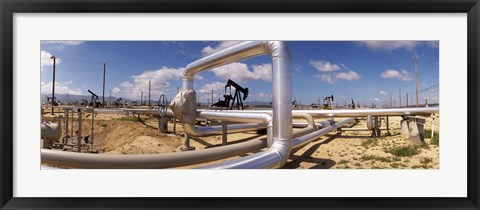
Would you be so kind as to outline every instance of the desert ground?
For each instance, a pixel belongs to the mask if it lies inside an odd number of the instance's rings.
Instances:
[[[438,129],[439,121],[437,116],[435,122],[435,134],[431,139],[431,118],[426,118],[425,129],[425,142],[421,144],[413,144],[400,136],[400,123],[401,117],[389,117],[391,131],[382,131],[381,137],[371,137],[372,131],[333,131],[326,135],[320,137],[292,154],[283,168],[290,169],[439,169],[439,136]],[[121,155],[136,154],[148,154],[178,152],[182,152],[181,148],[184,143],[183,131],[181,125],[177,123],[176,128],[176,134],[173,134],[173,123],[168,123],[168,134],[163,134],[158,131],[157,119],[152,116],[140,115],[140,117],[115,114],[97,114],[94,121],[93,145],[91,141],[91,114],[83,113],[82,136],[89,135],[90,143],[86,144],[84,150],[101,154],[117,154]],[[210,136],[212,137],[191,138],[190,143],[196,150],[207,149],[213,147],[222,146],[221,136]],[[265,138],[265,135],[254,131],[244,133],[228,134],[228,144],[255,139]],[[52,115],[46,111],[42,119],[45,121],[60,122],[63,127],[64,119],[61,113]],[[345,127],[366,128],[366,120],[361,120],[356,124],[349,124]],[[214,163],[210,162],[179,168],[193,168]],[[76,131],[78,127],[75,115],[72,131]],[[77,137],[69,138],[69,144],[74,145]],[[66,146],[62,149],[68,151],[74,149]],[[343,120],[340,118],[334,118],[337,122]],[[316,119],[317,123],[326,119]],[[214,161],[220,162],[225,160]],[[230,157],[234,159],[238,157]]]

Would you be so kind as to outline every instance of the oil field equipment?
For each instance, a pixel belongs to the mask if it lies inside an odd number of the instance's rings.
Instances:
[[[84,99],[82,99],[82,101],[81,105],[83,105],[88,106],[89,104],[88,100]]]
[[[248,88],[244,88],[239,85],[233,81],[229,79],[226,85],[225,84],[225,89],[224,100],[222,101],[220,100],[216,103],[211,106],[211,107],[216,108],[222,108],[229,109],[231,110],[235,108],[239,110],[244,110],[243,102],[248,96],[249,91]],[[235,89],[235,93],[233,97],[232,96],[231,89],[232,85]],[[227,87],[228,89],[228,94],[227,91]],[[243,98],[242,96],[243,93]]]
[[[332,95],[328,97],[326,97],[324,98],[323,103],[323,108],[326,109],[333,109],[334,96]]]
[[[122,99],[123,98],[120,98],[115,101],[113,103],[116,107],[123,106]]]
[[[98,95],[97,95],[90,90],[88,88],[88,92],[92,95],[91,97],[90,104],[88,104],[92,107],[102,107],[102,104],[98,101],[99,99]]]
[[[50,97],[46,96],[47,102],[53,106],[58,106],[58,102],[56,101],[56,97]],[[52,102],[53,100],[53,104]]]

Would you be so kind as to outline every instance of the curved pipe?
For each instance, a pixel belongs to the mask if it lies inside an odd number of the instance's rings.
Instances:
[[[262,46],[266,42],[258,41],[246,41],[207,56],[189,64],[184,72],[184,82],[187,80],[193,80],[194,76],[198,73],[205,70],[210,69],[231,63],[236,61],[243,60],[248,58],[266,54],[265,50]],[[190,88],[184,86],[183,89],[193,89],[193,86]]]
[[[248,163],[248,166],[254,168],[271,168],[280,167],[278,164],[274,165],[271,164],[275,162],[279,159],[275,155],[271,155],[267,151],[254,154],[246,157],[228,161],[228,165],[225,164],[225,162],[202,167],[202,169],[238,169],[245,168],[244,164]],[[292,150],[296,150],[306,145],[320,136],[338,128],[343,125],[356,119],[357,118],[349,118],[345,120],[314,132],[310,133],[298,138],[292,139]],[[330,123],[332,121],[326,121]],[[271,146],[276,146],[275,144]]]
[[[184,132],[191,136],[200,137],[216,135],[221,135],[223,131],[223,127],[221,126],[215,126],[197,127],[194,125],[188,124],[184,124],[183,126]],[[227,125],[227,129],[228,133],[235,133],[261,129],[267,127],[265,124],[253,123],[247,123],[243,124],[231,124]]]
[[[293,131],[292,137],[294,138],[305,135],[314,131],[318,130],[317,126],[316,125],[312,116],[308,114],[304,113],[296,113],[291,115],[294,118],[303,118],[307,120],[307,126],[300,130]]]
[[[269,114],[261,113],[247,113],[225,112],[197,112],[197,117],[200,117],[212,120],[217,120],[227,122],[239,122],[245,124],[237,124],[227,125],[227,132],[242,132],[250,130],[254,130],[263,128],[267,127],[267,138],[270,140],[267,142],[271,142],[272,124],[272,118]],[[183,123],[182,125],[185,133],[192,136],[201,136],[218,135],[222,134],[223,130],[222,126],[197,127],[192,124]]]
[[[188,66],[184,73],[183,89],[193,89],[193,78],[195,74],[209,68],[217,67],[228,63],[263,54],[267,54],[271,55],[272,61],[272,107],[273,129],[273,143],[268,150],[249,156],[232,161],[225,161],[214,168],[275,168],[282,167],[286,161],[290,152],[290,143],[292,136],[292,107],[291,103],[292,99],[291,89],[292,79],[290,50],[285,42],[277,41],[257,41],[253,42],[245,42],[231,47],[211,55],[196,62]]]
[[[141,169],[178,167],[212,161],[257,151],[267,146],[266,139],[257,139],[235,144],[201,150],[190,151],[174,153],[154,154],[128,155],[95,154],[85,153],[77,153],[54,150],[44,149],[41,150],[41,162],[53,165],[76,168],[117,169]]]

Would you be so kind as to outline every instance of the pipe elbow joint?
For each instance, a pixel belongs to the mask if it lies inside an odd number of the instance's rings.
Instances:
[[[291,57],[291,54],[287,44],[283,41],[263,41],[262,43],[262,47],[264,51],[266,54],[270,54],[272,58],[280,58],[278,57],[289,59],[290,61]]]

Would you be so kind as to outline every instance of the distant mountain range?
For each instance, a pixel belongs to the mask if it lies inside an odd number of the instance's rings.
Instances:
[[[59,105],[74,104],[74,103],[81,104],[85,99],[89,104],[92,96],[82,95],[58,94],[55,94],[56,101]],[[113,103],[119,99],[120,99],[120,97],[113,97],[105,96],[105,101],[106,103],[110,103],[110,101]],[[122,103],[126,103],[131,104],[131,102],[135,102],[139,104],[140,104],[140,100],[134,100],[127,98],[121,98],[122,99]],[[47,101],[47,97],[51,98],[51,95],[41,94],[41,103],[44,104],[50,103]],[[152,105],[157,103],[158,99],[153,99],[152,97],[151,102]],[[98,102],[102,102],[102,96],[99,96],[98,101]]]

